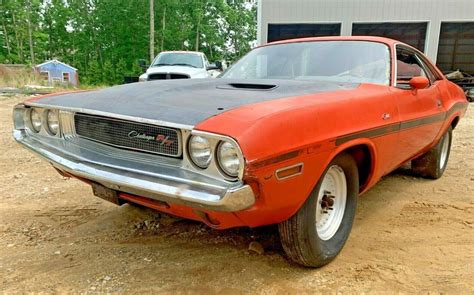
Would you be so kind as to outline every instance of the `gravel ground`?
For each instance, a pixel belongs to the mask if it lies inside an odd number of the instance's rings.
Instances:
[[[349,291],[362,292],[378,291],[413,292],[474,293],[474,112],[471,108],[455,131],[450,162],[444,176],[436,181],[414,178],[402,170],[392,173],[360,198],[355,223],[349,240],[339,257],[329,265],[320,269],[305,269],[286,261],[275,227],[216,231],[198,223],[174,218],[148,210],[126,205],[119,207],[94,197],[90,188],[77,180],[62,178],[50,166],[16,144],[11,137],[11,111],[13,106],[25,97],[0,97],[0,293],[42,292],[51,293],[81,292],[146,293],[158,292],[173,293],[177,291],[205,293],[301,293]],[[256,242],[264,248],[265,252],[261,254],[248,250],[250,242]]]

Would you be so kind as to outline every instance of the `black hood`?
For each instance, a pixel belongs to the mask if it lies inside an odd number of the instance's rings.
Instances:
[[[289,97],[305,95],[315,93],[352,89],[359,84],[338,83],[315,81],[263,80],[200,79],[186,79],[164,81],[142,82],[117,86],[99,90],[56,95],[43,98],[30,104],[62,108],[74,109],[81,112],[96,111],[169,122],[193,126],[202,121],[218,114],[243,105]]]

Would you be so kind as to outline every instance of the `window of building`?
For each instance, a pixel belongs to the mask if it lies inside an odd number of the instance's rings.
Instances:
[[[66,72],[64,72],[62,73],[63,77],[63,82],[70,82],[70,73]]]
[[[354,23],[352,27],[352,36],[379,36],[386,37],[397,40],[412,46],[423,52],[425,48],[425,43],[428,23],[424,22],[420,23]]]
[[[44,82],[45,80],[46,82],[49,81],[49,72],[45,71],[41,71],[40,74],[40,75]]]
[[[309,37],[334,36],[339,36],[341,29],[341,23],[325,24],[316,24],[300,23],[298,24],[268,24],[268,35],[267,41],[271,42],[289,39]]]

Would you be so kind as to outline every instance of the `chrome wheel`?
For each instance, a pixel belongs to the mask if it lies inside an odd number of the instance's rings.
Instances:
[[[283,248],[290,259],[304,266],[320,267],[329,263],[339,254],[349,236],[354,219],[359,191],[359,177],[357,163],[349,153],[340,153],[327,166],[324,173],[320,176],[317,183],[300,209],[291,217],[278,225],[280,237]]]
[[[448,157],[449,145],[449,133],[446,133],[442,140],[441,152],[439,165],[440,165],[439,169],[443,169],[443,168],[445,165]]]
[[[316,225],[317,233],[320,239],[325,241],[330,239],[335,235],[341,224],[344,214],[346,205],[347,193],[347,182],[345,174],[342,168],[337,165],[333,165],[329,167],[323,179],[318,194],[316,213]]]

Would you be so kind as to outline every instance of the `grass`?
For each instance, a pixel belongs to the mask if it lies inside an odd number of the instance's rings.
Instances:
[[[26,67],[11,69],[0,65],[0,87],[9,87],[22,88],[26,85],[37,85],[46,86],[40,75],[36,72],[29,68],[25,66]]]
[[[82,85],[78,88],[74,87],[71,85],[55,85],[54,87],[41,89],[42,88],[27,87],[30,86],[49,86],[38,73],[31,68],[27,66],[15,68],[11,68],[1,65],[0,66],[0,87],[10,87],[22,89],[22,93],[28,94],[37,93],[47,92],[47,93],[63,91],[68,90],[74,90],[78,89],[87,90],[91,90],[104,87],[100,87],[92,85]]]

